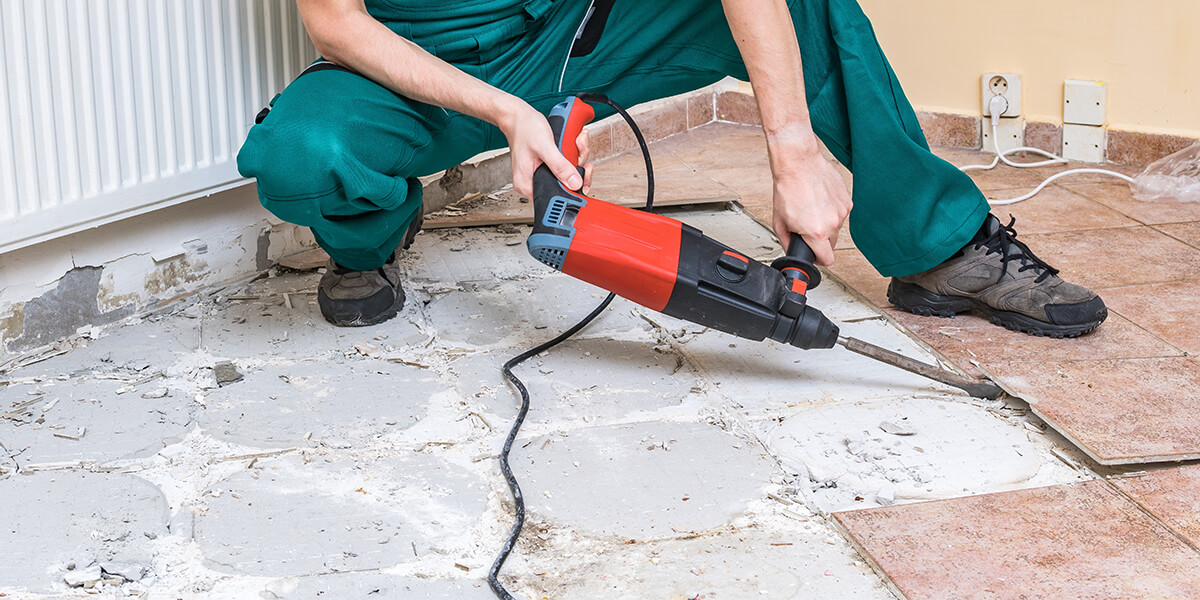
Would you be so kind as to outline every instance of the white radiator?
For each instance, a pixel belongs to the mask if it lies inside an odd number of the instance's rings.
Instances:
[[[235,155],[260,108],[316,56],[299,19],[294,0],[0,0],[0,253],[245,184],[236,172]]]

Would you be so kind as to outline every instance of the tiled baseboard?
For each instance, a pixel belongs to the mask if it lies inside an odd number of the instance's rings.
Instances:
[[[1106,161],[1112,164],[1132,166],[1144,166],[1158,159],[1188,147],[1197,142],[1194,138],[1171,135],[1109,129],[1107,133]],[[943,113],[920,112],[918,117],[930,144],[973,149],[981,149],[983,118]],[[1036,121],[1025,121],[1025,145],[1061,155],[1063,151],[1063,130],[1061,124]]]

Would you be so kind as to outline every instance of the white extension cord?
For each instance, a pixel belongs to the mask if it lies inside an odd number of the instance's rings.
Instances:
[[[990,170],[1002,163],[1015,168],[1032,168],[1069,163],[1066,159],[1040,149],[1029,147],[1022,147],[1001,151],[999,147],[998,125],[1000,117],[1008,108],[1008,101],[1002,96],[995,96],[990,103],[992,137],[997,155],[990,165],[971,165],[960,167],[963,172]],[[1011,205],[1026,200],[1035,196],[1051,183],[1065,176],[1077,174],[1100,174],[1113,176],[1133,184],[1134,179],[1121,173],[1103,169],[1089,168],[1082,168],[1063,171],[1046,179],[1031,192],[1020,197],[1004,200],[988,200],[991,206]],[[1032,153],[1049,159],[1044,161],[1029,163],[1018,163],[1011,160],[1007,156],[1018,153]]]

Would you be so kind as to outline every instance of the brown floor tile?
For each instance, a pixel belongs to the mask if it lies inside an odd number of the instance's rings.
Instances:
[[[692,169],[656,144],[651,152],[655,177],[655,202],[671,203],[686,200],[736,199],[738,195],[735,191]],[[609,201],[644,201],[646,192],[646,179],[644,161],[638,151],[611,158],[596,164],[593,176],[593,185],[590,191],[590,196]]]
[[[756,166],[769,171],[766,143],[760,126],[725,123],[712,123],[689,131],[685,136],[675,136],[655,145],[665,151],[671,153],[694,169],[701,171],[734,167],[745,167]]]
[[[1155,228],[1175,238],[1196,248],[1200,249],[1200,222],[1190,222],[1188,223],[1182,223],[1162,225],[1156,226]]]
[[[1138,509],[1136,505],[1100,480],[1083,483],[843,513],[834,515],[876,565],[909,600],[957,600],[1078,599],[1083,600],[1200,599],[1196,576],[1200,566],[1200,554]]]
[[[992,212],[1007,224],[1010,216],[1016,217],[1016,230],[1023,235],[1134,226],[1139,223],[1111,209],[1067,189],[1052,185],[1033,198],[1013,205],[992,207]]]
[[[1200,313],[1200,279],[1192,279],[1187,281],[1116,288],[1105,291],[1103,296],[1107,305],[1116,312],[1127,317],[1157,336],[1192,355],[1200,355],[1200,328],[1196,324],[1196,315]]]
[[[1031,368],[1031,362],[1006,362],[989,364],[988,369],[1009,389],[1029,403],[1036,412],[1101,464],[1128,464],[1200,458],[1200,376],[1200,361],[1187,357],[1166,358],[1065,361],[1044,361]]]
[[[1095,201],[1099,202],[1143,223],[1151,225],[1200,221],[1200,203],[1165,201],[1142,201],[1134,198],[1127,184],[1120,182],[1084,183],[1077,181],[1062,182],[1062,185]]]
[[[856,290],[870,302],[881,307],[890,307],[891,303],[887,300],[886,291],[891,278],[882,277],[857,249],[840,249],[835,251],[835,264],[831,267],[827,267],[826,271],[830,272],[848,286]]]
[[[1150,334],[1119,315],[1110,315],[1109,319],[1090,334],[1073,339],[1057,339],[1029,336],[991,324],[987,319],[972,315],[960,315],[952,319],[920,316],[889,308],[886,312],[898,322],[967,372],[977,376],[984,374],[970,362],[975,359],[986,369],[992,364],[1003,362],[1028,361],[1033,362],[1096,359],[1168,357],[1183,355],[1179,350]],[[1034,364],[1028,368],[1041,368]]]
[[[1114,484],[1161,521],[1195,545],[1200,547],[1200,465],[1166,469],[1151,472],[1143,476],[1112,480]]]
[[[1061,271],[1063,278],[1093,289],[1183,280],[1200,272],[1200,251],[1149,227],[1141,226],[1087,231],[1020,236],[1038,256]]]

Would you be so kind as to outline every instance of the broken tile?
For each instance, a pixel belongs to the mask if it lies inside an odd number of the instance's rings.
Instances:
[[[1064,339],[1030,336],[992,324],[988,319],[972,314],[963,314],[950,319],[917,315],[896,309],[886,309],[887,314],[965,371],[976,376],[984,375],[974,366],[973,361],[981,362],[985,369],[993,363],[1025,361],[1040,363],[1048,360],[1063,361],[1092,359],[1164,357],[1181,355],[1178,349],[1163,341],[1117,314],[1113,314],[1093,332],[1077,338]],[[1121,289],[1105,290],[1104,299],[1108,301],[1112,293]]]
[[[1196,327],[1195,316],[1200,313],[1200,280],[1194,279],[1176,282],[1123,287],[1106,290],[1103,296],[1107,305],[1113,310],[1134,320],[1137,324],[1178,348],[1192,355],[1200,355],[1200,328]]]
[[[653,539],[677,536],[679,532],[708,530],[725,525],[745,511],[752,500],[762,497],[762,488],[770,483],[773,466],[755,446],[710,424],[655,422],[585,429],[518,440],[513,453],[514,472],[521,482],[530,513],[557,524],[622,538]]]
[[[321,365],[307,363],[272,365],[250,373],[238,385],[213,391],[195,418],[201,427],[219,439],[261,447],[286,447],[330,439],[347,440],[403,430],[425,416],[434,396],[446,390],[431,370],[369,359]]]
[[[241,471],[214,485],[195,521],[195,539],[209,566],[226,573],[281,577],[380,568],[415,561],[414,546],[427,554],[432,544],[444,549],[475,545],[475,525],[485,509],[488,486],[473,475],[439,458],[423,454],[404,453],[398,456],[374,461],[339,459],[307,461],[293,454],[258,461],[255,468]]]
[[[1188,357],[1065,361],[1045,361],[1032,368],[1029,362],[990,363],[989,370],[1020,397],[1029,402],[1036,413],[1102,465],[1127,464],[1200,458],[1200,423],[1193,416],[1200,413],[1200,362]]]
[[[822,511],[829,512],[1076,481],[1080,474],[1062,464],[1050,451],[1049,443],[1034,441],[1019,421],[999,419],[984,407],[942,400],[901,398],[880,401],[836,402],[805,409],[787,415],[780,424],[770,426],[762,438],[769,451],[789,472],[797,474],[809,504]]]
[[[835,515],[854,540],[906,598],[966,600],[1004,598],[1078,598],[1092,600],[1147,600],[1163,598],[1200,599],[1194,575],[1200,567],[1200,555],[1138,509],[1135,504],[1099,480],[1084,483],[842,513]]]
[[[1112,483],[1165,524],[1194,545],[1200,546],[1200,466],[1194,465],[1152,471],[1140,476],[1111,479]]]
[[[284,257],[279,260],[279,265],[286,268],[301,271],[309,271],[324,267],[327,265],[329,258],[328,254],[321,248],[314,248]]]
[[[1149,227],[1141,226],[1088,231],[1080,231],[1024,236],[1020,236],[1039,257],[1060,270],[1064,279],[1094,289],[1181,280],[1191,278],[1200,270],[1200,250],[1193,248]],[[1137,268],[1111,268],[1116,265],[1137,265]]]
[[[0,562],[0,586],[6,590],[43,594],[60,592],[69,563],[80,573],[90,568],[99,572],[101,560],[145,565],[151,565],[153,550],[146,542],[148,536],[167,535],[168,507],[161,490],[135,475],[76,472],[34,472],[0,479],[0,491],[4,500],[4,510],[0,512],[0,547],[5,548],[5,560]],[[91,576],[77,576],[73,579],[88,580]]]
[[[222,361],[215,364],[212,369],[217,385],[222,387],[226,385],[240,381],[245,377],[231,361]]]

